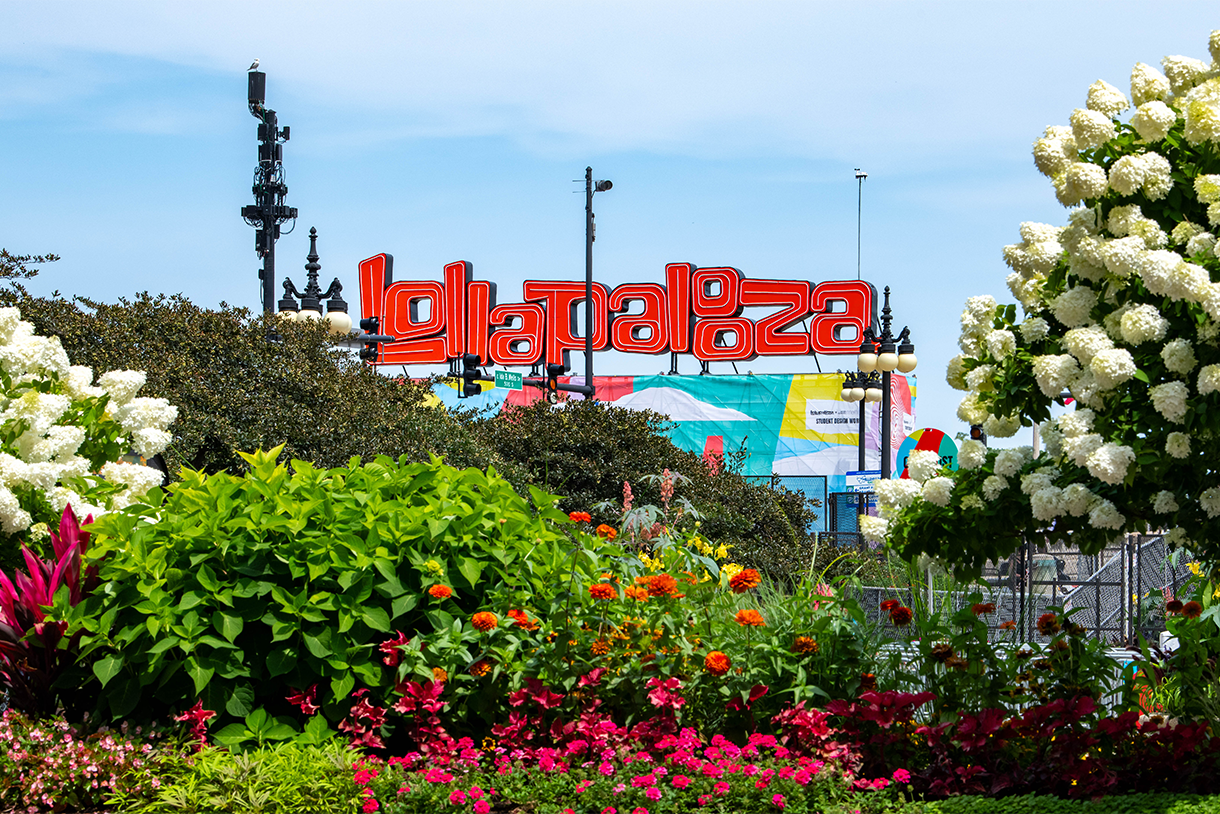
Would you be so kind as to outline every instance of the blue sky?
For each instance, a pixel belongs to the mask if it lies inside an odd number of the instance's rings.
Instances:
[[[572,193],[587,164],[615,187],[597,198],[596,278],[604,282],[661,281],[665,262],[735,266],[752,277],[854,279],[857,265],[857,166],[870,173],[862,192],[862,275],[878,287],[891,286],[898,326],[909,323],[919,356],[919,424],[958,433],[957,393],[944,384],[944,366],[955,352],[961,305],[972,294],[990,293],[1008,302],[1000,251],[1025,220],[1062,224],[1066,215],[1030,159],[1029,146],[1049,124],[1064,124],[1098,77],[1126,90],[1132,65],[1175,54],[1204,58],[1209,30],[1220,26],[1214,4],[1094,2],[954,3],[610,2],[280,3],[0,2],[0,245],[14,252],[54,252],[64,257],[29,286],[37,293],[61,292],[111,301],[141,291],[184,294],[197,304],[261,307],[252,231],[237,214],[250,199],[256,123],[245,108],[246,67],[257,55],[268,75],[268,104],[293,131],[284,153],[290,203],[302,212],[296,231],[278,243],[278,272],[303,284],[309,227],[318,228],[323,284],[338,275],[355,303],[356,262],[381,251],[395,255],[396,279],[439,277],[443,263],[468,259],[479,278],[498,282],[501,301],[519,301],[521,279],[583,276],[583,197]],[[598,374],[660,372],[667,359],[601,353]],[[743,372],[814,372],[812,357],[739,364]],[[849,357],[821,358],[823,370],[855,366]]]

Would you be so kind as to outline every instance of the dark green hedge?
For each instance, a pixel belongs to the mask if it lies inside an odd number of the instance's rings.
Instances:
[[[903,814],[1220,814],[1220,795],[1197,795],[1162,793],[1146,793],[1102,798],[1095,800],[1069,800],[1051,796],[1032,795],[997,798],[966,796],[939,801],[913,802],[893,808],[866,809],[871,812],[894,811]]]

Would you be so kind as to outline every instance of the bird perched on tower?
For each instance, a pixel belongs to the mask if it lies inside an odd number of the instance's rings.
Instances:
[[[258,69],[260,60],[257,57],[248,69],[248,71],[253,71]]]

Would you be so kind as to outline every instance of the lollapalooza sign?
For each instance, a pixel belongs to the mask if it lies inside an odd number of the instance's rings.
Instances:
[[[874,323],[876,295],[871,284],[861,281],[808,282],[797,280],[750,279],[732,267],[699,268],[686,262],[666,265],[664,283],[625,283],[611,290],[601,283],[593,283],[593,349],[645,354],[687,353],[702,361],[743,361],[763,356],[858,354],[863,330]],[[523,283],[523,303],[497,304],[495,283],[473,279],[472,265],[461,260],[444,267],[443,280],[392,281],[392,256],[382,253],[359,263],[361,318],[377,317],[380,333],[397,339],[381,346],[374,364],[438,364],[476,353],[484,364],[516,366],[563,362],[566,351],[585,349],[585,338],[576,335],[578,306],[585,301],[586,283],[560,280],[528,280]],[[779,309],[753,320],[741,315],[746,308]]]

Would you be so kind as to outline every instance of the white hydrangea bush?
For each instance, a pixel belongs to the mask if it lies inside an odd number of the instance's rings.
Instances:
[[[991,296],[970,297],[961,318],[960,354],[949,363],[948,384],[965,392],[957,416],[996,437],[1007,437],[1039,421],[1044,448],[1036,457],[1030,449],[995,451],[967,441],[956,473],[919,473],[927,480],[903,487],[882,484],[878,490],[880,514],[865,530],[872,540],[886,540],[906,556],[928,555],[960,564],[963,573],[977,573],[985,561],[1008,556],[1025,536],[1067,540],[1093,553],[1124,532],[1171,528],[1173,541],[1220,568],[1220,276],[1220,30],[1209,36],[1210,62],[1177,56],[1164,58],[1161,71],[1140,62],[1130,74],[1130,95],[1101,79],[1090,86],[1066,125],[1051,126],[1033,144],[1034,162],[1068,212],[1065,226],[1022,223],[1019,242],[1004,248],[1008,288],[1020,305],[1001,305]],[[1050,407],[1067,393],[1074,410],[1052,420]]]
[[[132,450],[147,458],[164,450],[172,439],[167,427],[177,418],[177,409],[163,399],[137,396],[146,381],[144,372],[118,371],[103,374],[94,384],[94,374],[88,367],[72,366],[57,337],[37,336],[33,324],[22,320],[18,308],[0,308],[0,532],[21,536],[37,523],[55,528],[65,507],[70,505],[80,519],[128,506],[161,482],[162,474],[152,467],[119,461]]]

